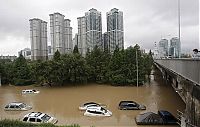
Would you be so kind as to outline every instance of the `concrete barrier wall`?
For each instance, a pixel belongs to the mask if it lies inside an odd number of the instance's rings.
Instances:
[[[155,59],[154,62],[155,62],[163,67],[168,69],[176,73],[193,82],[199,85],[200,85],[200,60],[196,59]]]

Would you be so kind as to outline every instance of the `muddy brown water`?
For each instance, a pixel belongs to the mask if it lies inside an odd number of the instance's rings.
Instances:
[[[177,110],[184,111],[185,105],[184,103],[178,95],[169,84],[167,84],[159,78],[155,80],[153,76],[151,78],[151,82],[147,83],[143,86],[139,87],[117,87],[106,85],[101,85],[93,84],[81,86],[65,87],[55,87],[51,88],[49,87],[17,86],[0,86],[0,118],[3,119],[7,118],[12,119],[22,119],[24,115],[30,112],[34,111],[38,111],[46,113],[57,118],[58,120],[58,125],[71,124],[78,124],[82,126],[137,126],[134,119],[136,115],[149,111],[156,112],[161,109],[167,110],[176,116]],[[91,101],[106,104],[108,109],[114,114],[110,117],[88,117],[83,115],[84,111],[79,111],[78,108],[80,104]],[[137,102],[146,105],[147,109],[143,111],[118,110],[118,105],[121,100],[133,100]],[[32,105],[33,109],[26,111],[4,111],[4,106],[11,102],[23,102]],[[22,95],[21,92],[25,89],[36,89],[40,91],[40,94]]]

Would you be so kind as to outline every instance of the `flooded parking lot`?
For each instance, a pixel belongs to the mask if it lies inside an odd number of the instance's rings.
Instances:
[[[68,124],[78,124],[82,126],[93,126],[91,125],[100,126],[136,126],[135,119],[134,121],[135,116],[141,113],[149,111],[156,112],[161,109],[168,110],[176,117],[177,109],[183,111],[185,107],[184,103],[178,95],[169,84],[167,84],[162,80],[158,78],[156,80],[152,77],[151,82],[144,85],[140,87],[117,87],[106,85],[101,85],[93,84],[80,86],[62,87],[44,87],[22,86],[23,87],[15,86],[0,86],[0,118],[2,119],[6,118],[13,119],[21,119],[26,114],[33,111],[37,111],[46,113],[57,118],[59,125]],[[91,101],[106,104],[108,109],[114,114],[110,117],[88,117],[83,115],[84,111],[79,111],[78,108],[80,104]],[[123,100],[132,100],[144,105],[148,108],[145,110],[132,111],[130,110],[118,110],[118,103]],[[4,111],[4,106],[11,102],[24,102],[34,107],[28,111]],[[30,94],[22,95],[21,91],[25,89],[36,89],[41,92],[38,94]]]

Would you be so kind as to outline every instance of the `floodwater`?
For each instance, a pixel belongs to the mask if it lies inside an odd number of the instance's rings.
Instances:
[[[170,85],[165,83],[159,76],[155,77],[151,75],[151,82],[139,87],[117,87],[106,85],[101,85],[93,84],[81,86],[61,87],[42,87],[24,86],[20,87],[14,86],[0,86],[0,119],[6,119],[4,118],[15,119],[22,119],[24,115],[30,112],[35,111],[43,112],[55,117],[58,119],[58,125],[68,124],[78,124],[82,126],[132,126],[137,126],[134,119],[138,114],[143,113],[149,111],[156,112],[161,109],[167,110],[176,116],[177,110],[184,111],[185,105],[184,103],[178,95]],[[84,111],[79,111],[78,108],[80,104],[91,101],[106,104],[108,109],[114,114],[110,117],[88,117],[83,115]],[[143,111],[131,110],[118,110],[118,103],[123,100],[133,100],[146,106],[147,110]],[[26,111],[4,111],[4,106],[11,102],[23,102],[32,105],[33,109]],[[36,89],[41,92],[38,94],[26,95],[22,95],[21,91],[25,89]],[[165,125],[161,127],[166,127]]]

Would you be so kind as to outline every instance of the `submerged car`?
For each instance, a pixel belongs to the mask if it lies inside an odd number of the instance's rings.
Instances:
[[[79,110],[85,110],[89,107],[93,106],[97,106],[105,108],[107,106],[93,102],[88,102],[86,103],[85,103],[80,106],[79,105]]]
[[[28,89],[26,90],[22,90],[22,94],[32,94],[32,93],[36,94],[40,92],[40,91],[33,89]]]
[[[38,123],[50,123],[55,124],[59,121],[57,119],[48,115],[44,113],[38,112],[32,112],[24,116],[23,121],[22,119],[23,122]]]
[[[87,116],[111,116],[112,114],[112,112],[102,107],[96,106],[90,106],[92,107],[88,107],[85,112],[84,115]]]
[[[178,124],[178,120],[169,112],[164,110],[159,110],[158,113],[161,117],[162,118],[165,125],[177,125]]]
[[[24,103],[18,102],[13,102],[8,104],[7,104],[4,109],[4,110],[9,111],[21,111],[19,110],[24,111],[32,109],[32,107]]]
[[[136,123],[136,124],[141,125],[162,125],[163,124],[163,120],[160,115],[157,114],[152,112],[148,112],[146,113],[138,115],[135,119]]]
[[[121,110],[146,110],[146,107],[143,105],[137,103],[133,101],[122,101],[119,103],[119,107],[117,107]]]
[[[177,125],[177,121],[178,122],[176,118],[169,112],[167,111],[162,110],[158,111],[158,114],[152,112],[148,112],[143,114],[138,115],[135,119],[136,123],[139,125]]]

